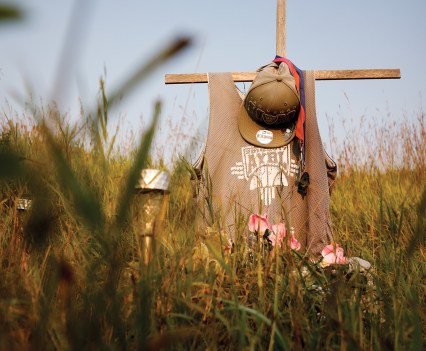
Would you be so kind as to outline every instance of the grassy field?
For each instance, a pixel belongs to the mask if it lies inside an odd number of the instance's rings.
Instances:
[[[320,269],[293,251],[277,250],[265,254],[260,246],[249,257],[240,232],[232,254],[223,254],[220,234],[214,224],[206,233],[196,229],[198,206],[193,197],[189,173],[185,162],[177,162],[171,171],[170,199],[162,233],[158,232],[159,239],[155,255],[149,265],[143,262],[139,237],[141,224],[132,211],[136,201],[147,198],[133,194],[140,169],[153,166],[148,156],[157,117],[142,139],[141,145],[128,155],[113,151],[115,135],[108,135],[108,114],[101,100],[96,119],[90,120],[81,128],[67,124],[56,110],[33,110],[38,122],[12,122],[12,118],[2,118],[0,141],[0,350],[134,350],[138,349],[217,350],[425,350],[426,322],[426,264],[425,235],[426,193],[425,161],[426,139],[424,113],[411,125],[405,122],[385,128],[380,125],[373,126],[365,139],[372,147],[360,149],[363,141],[353,136],[333,152],[342,170],[333,189],[331,208],[335,239],[345,250],[346,256],[359,256],[371,262],[373,267],[367,276],[356,271],[348,274],[344,267]],[[18,210],[18,199],[32,199],[30,210]],[[402,130],[407,134],[400,144],[388,142]]]
[[[242,235],[247,219],[243,219],[232,253],[224,253],[222,237],[215,223],[206,231],[197,230],[199,206],[194,199],[187,163],[179,161],[172,168],[168,208],[162,228],[157,224],[158,243],[152,260],[146,264],[143,259],[144,248],[139,235],[146,218],[136,216],[134,208],[149,201],[146,195],[135,195],[134,188],[142,168],[154,166],[163,169],[163,164],[153,164],[149,157],[161,105],[157,103],[155,115],[139,146],[126,152],[116,149],[116,134],[110,135],[108,109],[158,66],[172,57],[188,44],[188,40],[178,40],[145,64],[108,99],[101,80],[100,99],[97,110],[81,117],[86,123],[72,124],[52,106],[43,108],[28,105],[29,119],[2,112],[0,119],[0,350],[254,350],[426,350],[426,174],[426,137],[424,113],[420,111],[416,118],[402,118],[399,123],[357,121],[357,130],[347,130],[344,142],[336,142],[331,134],[333,154],[341,169],[333,191],[331,206],[335,239],[344,249],[347,256],[358,256],[371,262],[373,268],[366,274],[356,271],[348,273],[347,266],[321,268],[291,250],[277,249],[266,253],[260,244],[249,255]],[[20,18],[20,10],[2,5],[0,20]],[[20,199],[31,199],[31,208],[21,209]]]

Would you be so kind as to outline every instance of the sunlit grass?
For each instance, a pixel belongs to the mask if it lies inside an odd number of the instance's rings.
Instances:
[[[188,39],[178,40],[137,69],[111,94],[105,91],[102,79],[97,108],[82,113],[79,123],[73,124],[54,106],[29,106],[27,117],[4,113],[0,118],[0,350],[246,350],[423,350],[426,333],[426,255],[425,244],[426,222],[426,131],[423,111],[413,118],[403,118],[400,123],[368,122],[362,117],[354,130],[346,130],[344,143],[334,142],[332,151],[341,171],[333,190],[331,205],[335,239],[349,256],[359,256],[371,262],[373,267],[367,276],[358,272],[348,273],[343,269],[320,269],[294,252],[283,249],[265,253],[261,244],[248,253],[243,234],[247,218],[240,219],[232,253],[226,254],[222,251],[224,240],[214,215],[207,231],[200,229],[199,205],[196,200],[188,164],[183,160],[169,166],[171,177],[168,210],[153,258],[148,265],[143,261],[140,234],[140,223],[134,216],[135,201],[143,201],[146,195],[135,196],[134,186],[143,167],[167,168],[160,159],[153,161],[152,139],[160,127],[156,124],[162,104],[156,103],[152,124],[147,127],[138,146],[123,152],[116,143],[120,130],[111,131],[109,109],[150,74],[153,70],[187,45]],[[0,20],[22,18],[22,12],[13,7],[1,6]],[[182,136],[174,135],[172,154],[179,154],[178,146]],[[19,199],[31,200],[31,207],[25,210],[19,208]]]
[[[346,143],[337,158],[345,171],[340,174],[333,190],[331,207],[335,238],[344,248],[348,256],[359,256],[371,262],[370,285],[361,273],[345,277],[345,272],[313,269],[307,278],[302,267],[308,263],[294,253],[274,251],[266,255],[260,248],[249,257],[242,237],[238,237],[232,254],[222,254],[220,235],[214,224],[207,233],[199,230],[196,223],[198,210],[186,162],[179,162],[171,169],[170,202],[163,235],[152,263],[145,265],[138,249],[139,229],[129,213],[134,199],[133,186],[142,167],[158,166],[149,161],[148,152],[155,126],[145,136],[139,149],[127,157],[110,150],[115,137],[105,135],[105,117],[101,109],[96,124],[90,123],[80,130],[61,121],[55,129],[47,129],[43,123],[12,123],[10,119],[3,121],[0,142],[1,169],[0,308],[0,349],[9,350],[35,349],[158,349],[162,347],[185,350],[226,349],[370,349],[423,349],[425,332],[425,250],[424,243],[426,206],[424,116],[420,115],[414,128],[406,129],[419,134],[410,138],[414,145],[403,148],[410,163],[387,166],[380,160],[359,164],[354,145]],[[17,210],[17,198],[33,199],[31,211]],[[389,156],[388,144],[377,150]],[[371,130],[376,135],[393,131]]]
[[[151,125],[147,126],[139,145],[125,153],[117,147],[118,128],[111,133],[109,108],[155,67],[185,46],[188,42],[180,39],[135,72],[116,92],[108,95],[101,79],[99,99],[96,109],[80,116],[81,123],[71,124],[55,106],[31,106],[31,114],[25,118],[2,114],[0,129],[0,350],[166,349],[181,350],[359,350],[419,350],[425,347],[426,326],[425,243],[426,221],[426,138],[424,114],[392,124],[385,122],[367,123],[362,119],[356,130],[349,130],[343,143],[334,143],[332,153],[339,165],[340,173],[333,188],[331,207],[335,239],[345,250],[347,256],[358,256],[372,263],[368,276],[356,271],[348,274],[346,267],[321,269],[291,250],[282,249],[266,252],[261,244],[248,251],[244,235],[247,218],[239,218],[233,251],[224,254],[223,247],[226,240],[221,233],[218,219],[213,212],[206,231],[199,225],[201,204],[197,201],[190,166],[183,159],[167,167],[161,159],[152,160],[152,140],[156,132],[161,103],[156,103]],[[144,262],[140,223],[134,214],[137,201],[142,208],[148,194],[136,196],[134,188],[142,168],[168,169],[171,175],[168,209],[161,234],[157,229],[157,246],[150,263]],[[25,211],[17,207],[20,199],[31,199],[31,207]],[[175,135],[173,154],[186,153],[178,148],[180,135]]]

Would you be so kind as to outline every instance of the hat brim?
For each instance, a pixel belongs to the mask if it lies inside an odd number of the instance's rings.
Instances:
[[[253,145],[264,148],[275,148],[282,147],[290,143],[294,139],[296,131],[296,121],[292,122],[285,126],[279,129],[274,129],[270,127],[265,127],[254,122],[248,114],[244,106],[244,100],[240,107],[240,112],[238,118],[238,125],[239,131],[244,140]]]

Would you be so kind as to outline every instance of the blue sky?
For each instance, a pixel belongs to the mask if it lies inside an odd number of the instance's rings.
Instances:
[[[68,111],[72,120],[78,118],[79,99],[87,109],[96,102],[99,78],[105,76],[107,90],[112,91],[132,72],[178,35],[188,35],[194,38],[193,46],[155,71],[143,84],[123,99],[113,113],[115,120],[120,122],[123,135],[130,129],[138,134],[151,118],[154,101],[159,98],[163,101],[162,116],[162,130],[158,144],[167,153],[179,143],[185,147],[194,136],[201,143],[205,135],[208,118],[207,85],[164,85],[165,73],[178,73],[230,71],[253,71],[272,60],[275,54],[276,0],[218,0],[214,1],[176,0],[151,1],[133,0],[83,0],[76,3],[71,0],[14,0],[24,11],[25,16],[23,22],[0,24],[0,106],[2,114],[10,115],[9,105],[20,114],[26,99],[26,86],[30,86],[35,101],[46,103],[51,99],[58,99],[64,111]],[[391,120],[416,117],[424,108],[426,69],[426,0],[399,1],[393,0],[321,0],[287,0],[287,57],[303,70],[346,69],[401,68],[402,79],[397,80],[323,81],[316,83],[317,114],[324,143],[328,144],[328,118],[352,119],[354,124],[362,115],[368,120],[384,118]],[[77,21],[72,21],[74,41],[67,40],[67,29],[70,24],[72,9],[76,5],[78,9]],[[338,129],[341,139],[346,131]],[[62,61],[64,46],[67,60]]]

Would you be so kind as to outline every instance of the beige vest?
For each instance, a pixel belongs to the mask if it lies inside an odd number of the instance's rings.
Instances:
[[[306,108],[305,154],[305,171],[309,172],[310,182],[307,194],[304,198],[298,193],[296,183],[301,172],[300,155],[297,141],[292,141],[289,145],[279,148],[259,148],[247,143],[240,135],[237,124],[237,117],[242,105],[242,98],[233,81],[230,73],[209,73],[210,116],[208,133],[203,162],[196,165],[202,169],[200,196],[205,202],[204,213],[207,224],[211,223],[213,213],[214,221],[219,220],[223,229],[233,237],[237,220],[242,218],[246,223],[251,213],[268,214],[271,224],[284,222],[287,228],[294,227],[296,237],[308,253],[316,256],[320,255],[322,248],[333,241],[329,211],[329,177],[335,175],[335,165],[324,152],[317,123],[315,108],[315,85],[314,72],[304,71]],[[327,165],[334,171],[328,175]]]

